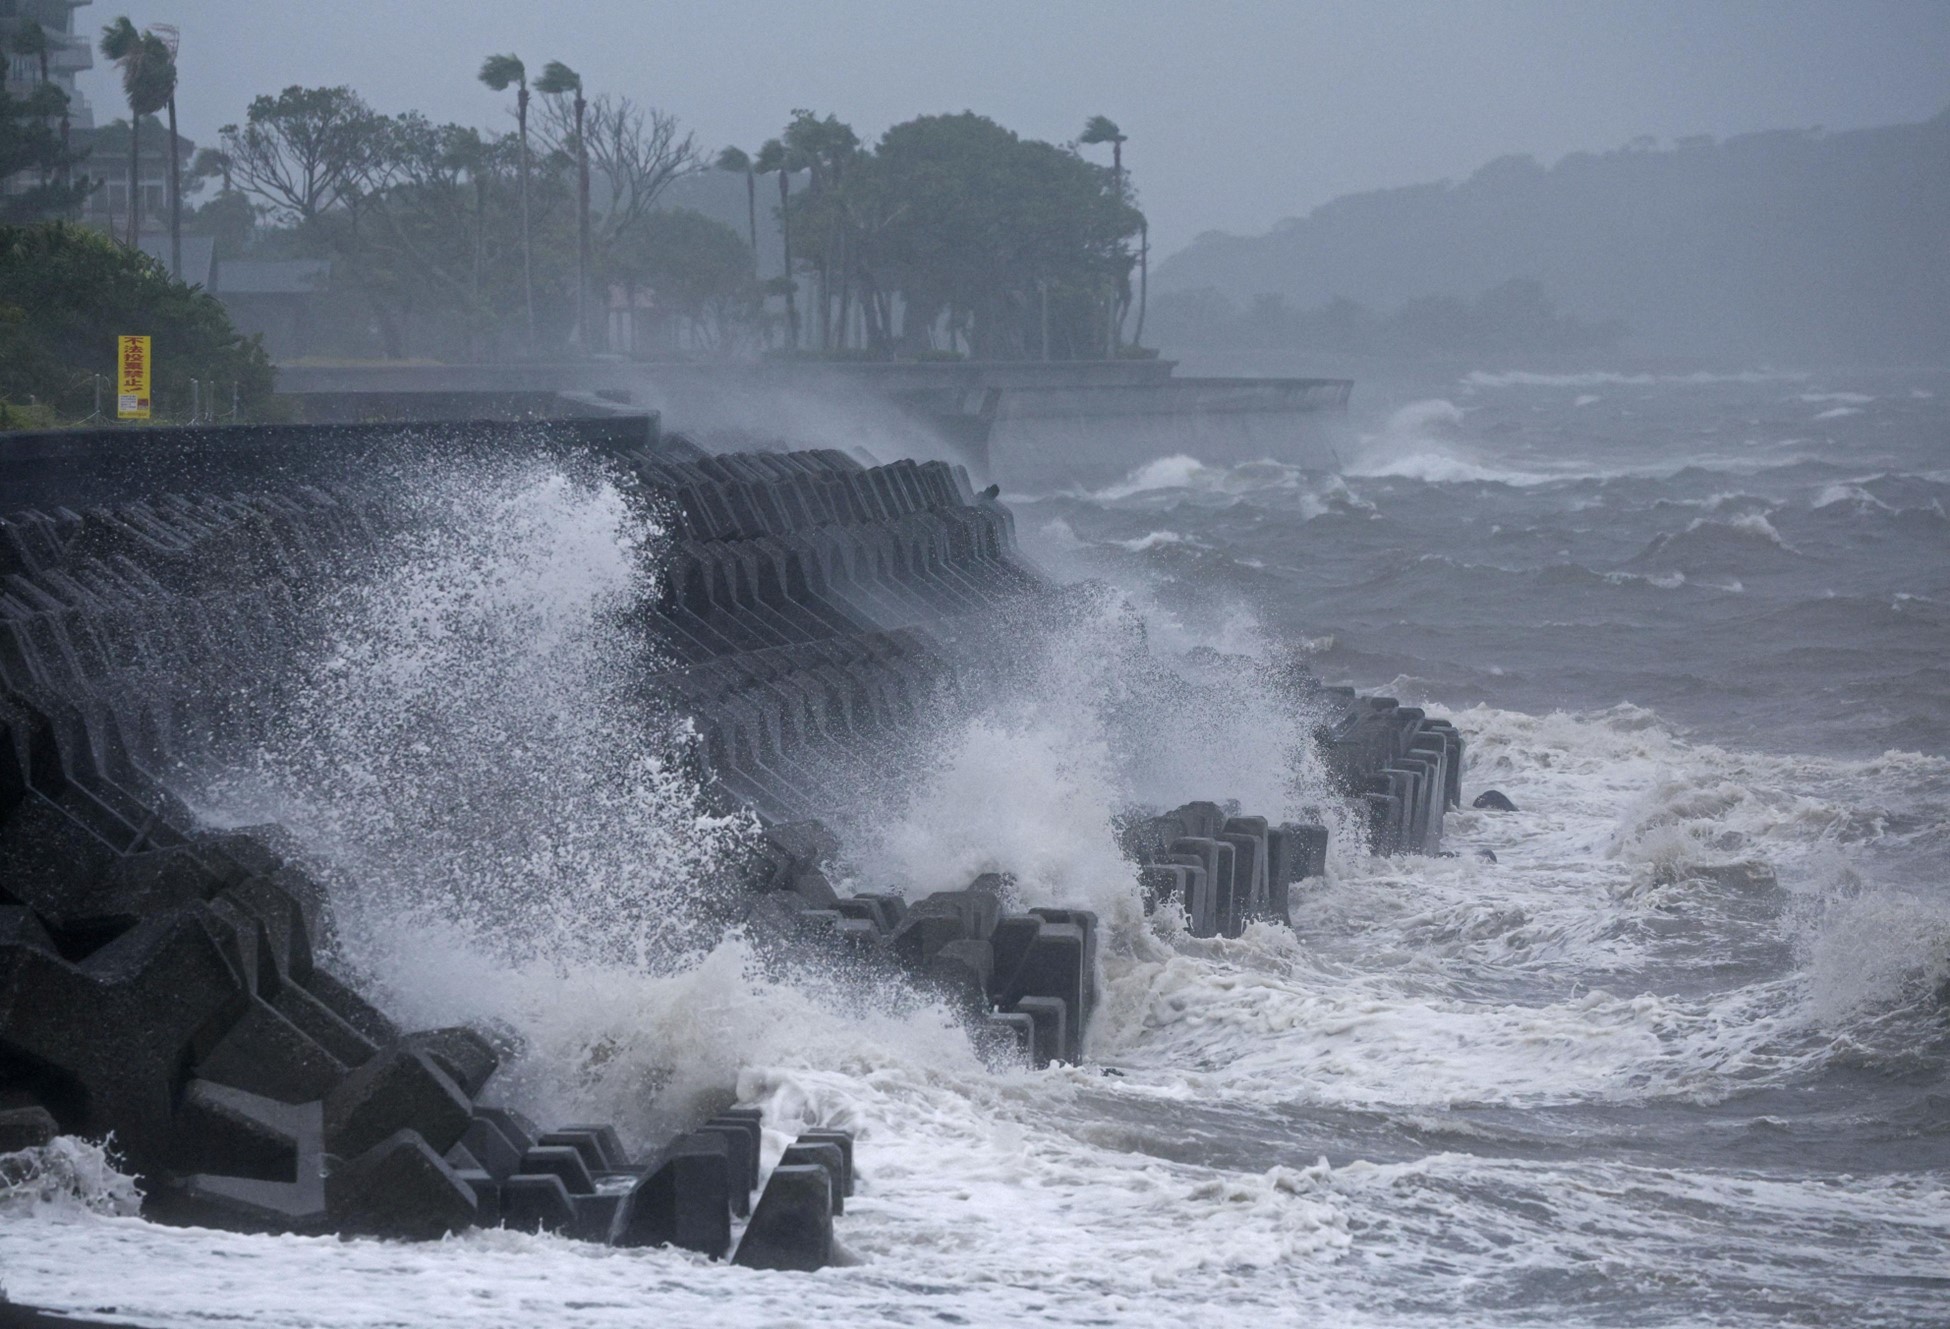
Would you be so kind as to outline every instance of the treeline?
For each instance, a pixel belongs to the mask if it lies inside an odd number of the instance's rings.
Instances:
[[[835,116],[798,111],[779,136],[750,153],[732,148],[708,158],[672,115],[608,93],[588,98],[575,71],[553,62],[535,79],[515,56],[494,56],[481,67],[481,82],[513,97],[515,131],[505,134],[376,111],[349,87],[295,88],[256,98],[215,147],[199,153],[187,188],[216,194],[189,214],[189,229],[216,235],[223,257],[329,259],[330,281],[306,330],[305,352],[478,360],[605,351],[771,352],[860,356],[1097,357],[1117,353],[1133,311],[1134,240],[1144,228],[1120,166],[1088,162],[1075,146],[1028,141],[975,113],[921,117],[896,126],[870,146]],[[744,229],[663,204],[673,184],[713,167],[744,175],[749,213]],[[760,208],[778,224],[788,280],[759,278]],[[1122,143],[1113,124],[1097,120],[1083,140]]]
[[[1143,332],[1145,223],[1122,165],[1123,134],[1100,115],[1069,145],[1028,140],[973,112],[915,117],[868,143],[836,116],[801,110],[766,144],[707,155],[674,115],[615,93],[588,93],[579,74],[557,61],[534,71],[512,53],[487,57],[478,78],[514,115],[507,133],[375,109],[350,87],[296,87],[259,97],[183,170],[174,130],[179,78],[171,29],[137,30],[123,17],[104,29],[100,50],[120,68],[129,119],[106,134],[127,134],[130,204],[119,226],[132,249],[159,219],[142,213],[142,161],[164,163],[171,268],[180,264],[182,234],[213,236],[224,298],[271,297],[291,314],[283,353],[486,361],[599,353],[813,354],[855,357],[1100,358],[1130,353]],[[32,105],[0,102],[0,164],[39,175],[38,193],[11,195],[18,220],[76,216],[91,185],[55,124],[63,98],[45,75]],[[711,170],[744,177],[744,227],[668,205],[673,186]],[[270,287],[230,287],[221,273],[237,259],[302,261],[252,274]],[[761,208],[781,245],[776,263],[759,253]],[[1109,147],[1109,164],[1087,160],[1084,147]]]
[[[1646,139],[1612,152],[1574,154],[1548,166],[1526,157],[1500,158],[1468,179],[1349,195],[1254,238],[1209,234],[1159,267],[1154,285],[1180,293],[1210,286],[1239,303],[1271,290],[1298,307],[1316,307],[1339,294],[1374,308],[1391,308],[1425,295],[1468,296],[1518,277],[1539,279],[1564,308],[1587,320],[1623,319],[1635,348],[1652,352],[1778,359],[1940,359],[1950,351],[1950,111],[1926,123],[1838,133],[1779,131],[1727,139],[1687,138],[1662,149]]]
[[[975,113],[921,117],[893,127],[871,146],[838,118],[799,111],[780,136],[751,153],[731,148],[709,160],[670,114],[610,95],[585,98],[574,72],[553,64],[531,85],[520,62],[500,56],[483,67],[485,83],[515,92],[516,132],[506,135],[374,110],[349,88],[293,88],[254,100],[243,123],[223,128],[220,147],[199,153],[191,181],[218,191],[190,219],[232,256],[329,258],[337,315],[312,331],[314,349],[348,353],[372,329],[384,354],[478,360],[608,350],[773,351],[858,356],[1099,357],[1116,352],[1133,309],[1134,239],[1144,228],[1121,171],[1086,161],[1075,148],[1026,140]],[[672,185],[712,166],[745,176],[749,215],[744,229],[663,203]],[[760,207],[777,223],[791,280],[759,280]]]
[[[1281,294],[1264,292],[1242,307],[1212,286],[1161,293],[1152,303],[1152,320],[1161,344],[1171,348],[1289,349],[1364,355],[1422,356],[1426,355],[1600,350],[1615,346],[1628,332],[1621,321],[1587,322],[1560,312],[1535,279],[1511,279],[1469,300],[1448,296],[1427,296],[1408,301],[1391,311],[1379,312],[1341,295],[1312,308],[1296,308]]]

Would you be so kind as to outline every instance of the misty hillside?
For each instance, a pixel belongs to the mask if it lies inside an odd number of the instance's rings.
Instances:
[[[1636,350],[1687,354],[1938,361],[1950,355],[1950,110],[1926,123],[1849,132],[1777,131],[1733,138],[1680,140],[1670,151],[1639,144],[1606,154],[1577,153],[1546,169],[1530,157],[1501,157],[1464,182],[1418,185],[1342,197],[1257,238],[1207,233],[1154,271],[1153,294],[1211,292],[1243,306],[1268,293],[1307,309],[1341,298],[1385,309],[1434,295],[1470,299],[1514,279],[1535,279],[1568,316],[1595,321],[1623,320]]]

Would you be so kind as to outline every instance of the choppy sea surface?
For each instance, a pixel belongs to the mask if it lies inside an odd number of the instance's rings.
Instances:
[[[1086,1065],[1035,1073],[985,1068],[949,1014],[765,963],[735,934],[649,973],[618,946],[497,951],[462,919],[388,914],[387,896],[344,900],[346,957],[413,1023],[486,1018],[517,1029],[533,1051],[504,1074],[511,1099],[542,1117],[605,1115],[649,1139],[662,1103],[728,1088],[767,1108],[772,1156],[800,1122],[856,1130],[861,1189],[838,1226],[848,1262],[815,1275],[781,1275],[493,1230],[426,1245],[232,1235],[146,1224],[96,1150],[63,1141],[35,1185],[0,1199],[0,1285],[17,1301],[159,1325],[731,1324],[1950,1325],[1950,374],[1931,372],[1542,373],[1498,366],[1361,383],[1334,474],[1263,462],[1215,469],[1183,456],[1136,458],[1124,481],[1097,491],[1009,495],[1028,552],[1057,576],[1105,581],[1142,616],[1150,652],[1191,676],[1221,653],[1284,661],[1451,716],[1470,743],[1464,798],[1498,787],[1520,811],[1451,814],[1448,858],[1368,859],[1343,841],[1287,929],[1256,924],[1239,940],[1192,939],[1169,917],[1145,920],[1110,821],[1129,802],[1228,796],[1275,816],[1307,796],[1296,720],[1253,708],[1140,716],[1148,745],[1127,734],[1134,694],[1091,625],[1038,644],[1046,688],[945,731],[855,862],[859,885],[940,889],[990,865],[1016,869],[1027,893],[1097,907],[1106,920],[1101,1003]],[[278,815],[331,859],[337,841],[401,833],[388,770],[430,779],[416,749],[375,765],[371,790],[316,777],[320,750],[342,767],[375,730],[333,731],[335,708],[389,680],[479,717],[607,696],[603,636],[635,573],[614,495],[515,476],[517,508],[557,538],[497,549],[424,545],[390,596],[348,601],[321,657],[303,744],[258,768],[267,788],[236,820]],[[672,769],[617,759],[618,733],[596,722],[550,735],[611,799],[603,822],[565,831],[532,874],[630,890],[632,862],[709,850]],[[456,722],[457,741],[517,768],[507,736]],[[501,640],[440,615],[520,623]],[[410,626],[372,622],[405,589]],[[555,898],[566,936],[580,924],[574,890]],[[207,793],[215,814],[242,798],[235,781]],[[532,816],[572,823],[540,792]]]

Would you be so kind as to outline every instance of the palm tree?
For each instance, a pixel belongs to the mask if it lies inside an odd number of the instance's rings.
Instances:
[[[1121,200],[1124,193],[1124,180],[1121,156],[1121,146],[1127,139],[1112,120],[1102,115],[1095,115],[1089,119],[1079,140],[1081,144],[1094,145],[1109,142],[1113,148],[1113,169],[1118,195]]]
[[[803,167],[802,155],[795,149],[790,149],[778,138],[768,140],[762,147],[752,167],[757,174],[777,172],[779,178],[781,227],[784,265],[784,290],[791,349],[796,351],[799,343],[799,322],[795,294],[796,284],[793,280],[790,218],[789,179],[792,172]]]
[[[588,145],[585,134],[586,103],[581,76],[560,61],[550,61],[536,85],[536,90],[548,96],[574,94],[575,143],[578,162],[579,237],[578,281],[576,305],[575,342],[586,347],[589,341],[586,321],[586,300],[589,282],[591,243],[590,178]]]
[[[1122,159],[1122,145],[1127,139],[1116,124],[1106,116],[1094,115],[1087,122],[1078,142],[1089,145],[1111,143],[1113,150],[1113,175],[1117,199],[1121,203],[1125,200],[1126,190]],[[1121,308],[1113,308],[1108,321],[1107,356],[1115,357],[1119,326],[1128,301],[1128,293],[1120,300]],[[1141,277],[1141,284],[1149,280],[1147,274]]]
[[[528,117],[530,94],[524,63],[513,54],[489,56],[484,62],[478,74],[480,80],[493,91],[502,92],[512,85],[518,86],[517,111],[520,140],[520,199],[527,329],[530,348],[535,344],[535,319],[532,261],[532,239],[529,196],[529,156]]]
[[[171,253],[171,276],[180,281],[182,264],[181,241],[181,165],[178,134],[176,91],[180,33],[173,25],[154,24],[145,31],[160,39],[168,50],[170,65],[169,95],[167,105],[169,139],[168,144]]]
[[[126,15],[105,27],[100,44],[101,54],[121,67],[124,93],[131,111],[130,192],[127,242],[131,248],[138,244],[140,213],[140,134],[142,118],[163,109],[172,98],[177,74],[166,43],[153,33],[138,32]]]
[[[744,173],[748,188],[748,221],[750,244],[755,260],[757,255],[755,184],[756,169],[752,157],[741,149],[734,146],[724,148],[718,156],[715,163],[718,168],[726,171]]]

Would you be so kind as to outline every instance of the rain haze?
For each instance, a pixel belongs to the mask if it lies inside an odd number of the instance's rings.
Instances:
[[[1933,0],[1783,0],[1443,3],[1366,0],[1361,4],[995,0],[959,5],[881,0],[693,5],[613,0],[345,3],[323,9],[275,0],[147,0],[124,7],[138,25],[167,22],[183,30],[181,111],[186,135],[207,142],[257,95],[289,85],[353,85],[378,109],[501,128],[509,114],[474,78],[480,52],[512,50],[534,64],[557,58],[580,70],[592,89],[627,95],[674,113],[708,145],[757,146],[802,106],[849,121],[866,138],[917,114],[975,109],[1030,137],[1069,142],[1092,113],[1110,115],[1130,138],[1128,161],[1160,255],[1209,230],[1254,234],[1345,193],[1463,176],[1507,152],[1553,159],[1574,151],[1611,149],[1632,140],[1820,126],[1833,130],[1922,121],[1950,106],[1950,7]],[[106,116],[117,103],[112,71],[97,70],[84,86]],[[107,17],[99,2],[78,18]]]
[[[147,1329],[639,1329],[646,1324],[1659,1329],[1944,1329],[1950,1230],[1950,0],[819,1],[671,4],[626,0],[0,0],[0,855],[0,1323]]]

